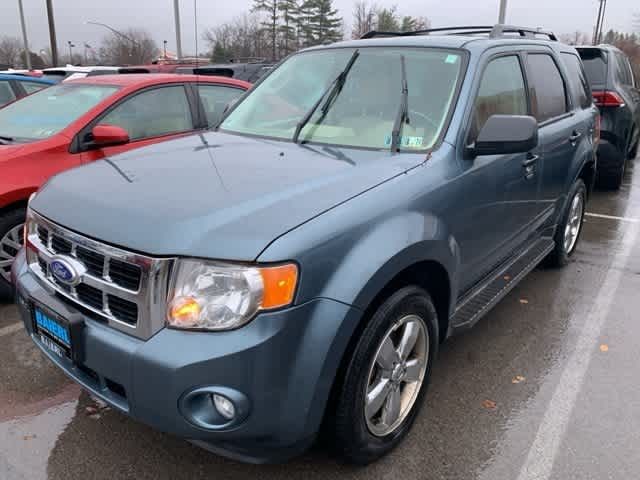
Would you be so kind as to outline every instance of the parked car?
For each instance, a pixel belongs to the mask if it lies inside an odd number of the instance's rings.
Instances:
[[[601,138],[598,150],[598,165],[597,182],[598,186],[609,189],[619,189],[623,179],[627,161],[636,157],[640,138],[640,90],[627,56],[621,51],[612,45],[600,45],[593,47],[578,47],[593,93],[594,100],[600,111],[601,119]]]
[[[17,250],[28,197],[53,175],[67,169],[94,161],[112,155],[211,127],[218,122],[227,103],[242,94],[251,84],[228,78],[160,74],[151,76],[134,74],[90,77],[59,84],[0,109],[0,260],[0,297],[10,295],[10,267]]]
[[[43,78],[49,79],[56,83],[93,76],[102,75],[110,75],[119,73],[119,67],[105,66],[78,66],[68,65],[65,67],[57,67],[45,69],[43,71]]]
[[[175,73],[192,73],[200,75],[207,75],[222,76],[239,79],[253,83],[257,82],[260,78],[271,70],[274,64],[262,62],[232,63],[207,65],[196,67],[179,67]]]
[[[20,75],[8,74],[0,74],[0,107],[1,107],[18,99],[36,92],[52,85],[54,83],[48,80]]]
[[[442,29],[395,35],[371,33],[364,39],[307,49],[290,56],[229,110],[218,130],[147,147],[53,177],[30,201],[25,244],[13,268],[19,309],[31,339],[57,367],[119,412],[213,450],[246,461],[282,460],[307,448],[317,436],[323,420],[330,444],[344,460],[362,464],[378,459],[402,442],[420,409],[441,340],[472,326],[541,261],[563,266],[575,251],[594,171],[597,111],[580,76],[582,66],[575,49],[536,29],[500,26],[451,29],[454,35],[437,35]]]
[[[10,69],[0,70],[0,74],[10,74],[23,75],[29,77],[42,77],[42,70],[35,70],[17,69],[19,70],[8,68]]]
[[[119,73],[183,73],[194,74],[198,64],[185,63],[181,62],[170,62],[168,63],[158,63],[138,65],[132,65],[119,67],[118,72]]]

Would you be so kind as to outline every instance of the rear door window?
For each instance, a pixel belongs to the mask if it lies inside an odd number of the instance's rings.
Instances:
[[[127,131],[131,140],[137,140],[188,131],[194,129],[191,113],[184,86],[178,85],[167,87],[161,87],[145,91],[126,99],[101,119],[99,123],[119,126]]]
[[[21,82],[21,84],[28,95],[36,92],[45,88],[50,85],[41,83],[25,81]]]
[[[528,111],[523,74],[518,56],[512,55],[497,58],[490,61],[484,72],[474,106],[474,111],[469,139],[472,142],[477,136],[489,117],[496,114],[509,115],[527,115]]]
[[[567,112],[567,104],[566,91],[563,78],[553,58],[547,54],[537,54],[531,53],[527,55],[527,71],[533,114],[540,123],[562,115]]]
[[[16,98],[11,86],[8,81],[0,81],[0,106],[2,106],[13,101]]]
[[[580,58],[574,54],[568,53],[562,53],[561,56],[563,62],[568,71],[569,76],[568,80],[576,97],[577,104],[582,108],[588,108],[591,106],[592,102],[590,91]]]
[[[626,86],[633,86],[633,79],[629,63],[627,57],[622,54],[616,54],[616,75],[619,82]]]
[[[198,84],[198,89],[206,115],[208,127],[212,127],[218,124],[227,105],[233,100],[239,97],[244,92],[241,89],[216,85],[212,85]]]

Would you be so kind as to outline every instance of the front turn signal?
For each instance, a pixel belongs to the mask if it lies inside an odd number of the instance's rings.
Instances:
[[[298,279],[298,267],[294,264],[287,264],[271,267],[260,267],[259,271],[263,281],[263,296],[260,308],[264,310],[279,308],[289,305],[293,302]]]

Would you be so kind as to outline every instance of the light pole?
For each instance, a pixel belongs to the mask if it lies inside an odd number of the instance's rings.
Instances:
[[[131,42],[134,46],[138,46],[138,42],[132,38],[125,34],[106,24],[98,22],[92,21],[86,21],[85,24],[89,24],[94,25],[101,26],[109,30],[115,34]]]
[[[499,24],[505,24],[506,19],[507,1],[508,0],[500,0],[499,18],[498,21]]]
[[[140,50],[139,54],[143,51],[138,42],[131,37],[125,34],[106,24],[100,22],[90,21],[85,21],[85,24],[97,25],[105,28],[109,30],[118,36],[125,39],[131,43],[133,48],[129,51],[128,55],[131,59],[134,55],[136,46]]]
[[[54,18],[53,11],[52,0],[46,0],[47,15],[48,21],[50,39],[51,59],[52,66],[54,67],[58,65],[58,54],[57,43]]]
[[[181,36],[180,23],[179,0],[174,0],[174,9],[175,31],[176,35],[177,59],[180,60],[182,59],[182,53]]]
[[[22,0],[18,0],[18,4],[21,23],[23,37],[25,57],[25,61],[27,69],[30,70],[32,69],[31,61],[26,28],[26,25],[24,17],[24,12],[23,7]]]
[[[72,65],[73,65],[73,61],[72,50],[75,46],[71,41],[68,41],[69,53],[69,64]]]

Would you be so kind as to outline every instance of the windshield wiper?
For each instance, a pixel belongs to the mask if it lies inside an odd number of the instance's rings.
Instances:
[[[405,59],[404,55],[400,55],[401,67],[401,72],[402,94],[401,103],[393,126],[391,138],[391,145],[390,152],[398,151],[401,144],[401,131],[403,123],[409,124],[410,123],[408,111],[408,86],[406,72]]]
[[[320,121],[324,119],[333,101],[343,88],[347,76],[352,67],[359,55],[359,50],[355,50],[345,68],[328,87],[327,89],[314,104],[297,125],[292,140],[294,143],[298,143],[298,139],[301,132],[304,127],[309,121],[320,105],[323,99],[327,96],[327,100],[322,107],[322,116],[320,117]]]
[[[0,142],[3,142],[10,143],[14,142],[14,139],[11,137],[5,136],[1,136],[0,134]]]

